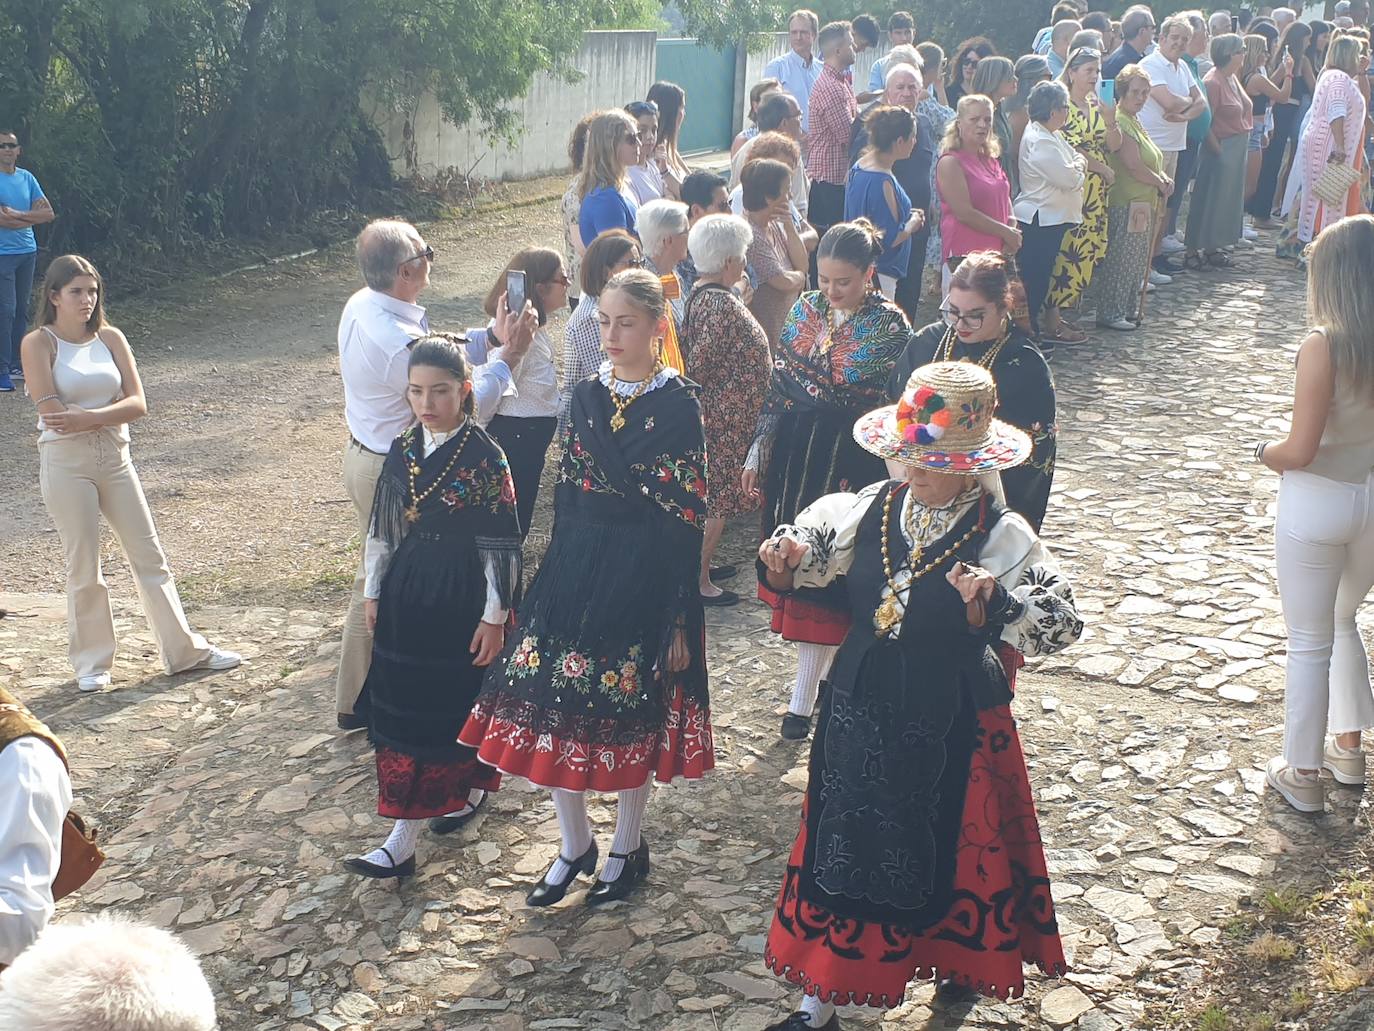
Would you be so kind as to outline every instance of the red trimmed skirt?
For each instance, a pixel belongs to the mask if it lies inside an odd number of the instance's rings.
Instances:
[[[789,862],[765,948],[765,962],[775,973],[800,986],[805,993],[835,1004],[894,1008],[900,1005],[908,983],[915,978],[949,979],[997,998],[1018,997],[1024,992],[1023,963],[1033,963],[1050,976],[1061,976],[1066,968],[1027,770],[1009,705],[978,712],[980,743],[973,756],[956,863],[955,903],[942,922],[917,935],[898,926],[843,918],[799,898],[797,888],[806,842],[806,813]]]
[[[457,740],[478,750],[479,759],[507,775],[523,777],[539,786],[577,791],[613,792],[641,787],[651,776],[663,784],[678,779],[697,780],[714,767],[714,743],[709,711],[686,699],[680,687],[669,701],[664,726],[625,746],[568,738],[535,730],[504,714],[499,699],[486,694],[479,698]]]
[[[423,761],[407,754],[378,746],[375,756],[379,795],[378,815],[394,819],[421,819],[446,815],[460,810],[467,802],[471,789],[498,790],[501,780],[501,772],[473,757],[449,762]]]
[[[795,594],[779,594],[760,582],[756,596],[772,608],[771,629],[787,641],[837,646],[843,642],[851,624],[851,618],[847,609],[837,609],[812,603]]]

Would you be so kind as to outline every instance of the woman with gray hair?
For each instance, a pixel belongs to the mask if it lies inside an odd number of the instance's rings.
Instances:
[[[1247,149],[1253,115],[1253,103],[1237,78],[1246,54],[1242,36],[1229,33],[1213,38],[1210,51],[1214,66],[1203,79],[1213,120],[1201,150],[1185,234],[1185,265],[1200,270],[1207,265],[1219,268],[1232,268],[1235,262],[1223,248],[1236,245],[1242,237],[1244,226],[1244,191]]]
[[[641,205],[636,216],[636,231],[640,238],[645,259],[644,267],[659,277],[672,315],[668,330],[664,337],[663,355],[666,365],[685,372],[679,341],[683,319],[683,292],[675,270],[677,265],[687,257],[688,208],[684,203],[667,199],[657,199]]]
[[[723,531],[725,519],[758,510],[759,494],[744,491],[741,476],[770,380],[771,358],[767,334],[732,288],[743,275],[753,230],[742,217],[712,214],[699,220],[688,237],[688,248],[700,275],[687,301],[683,335],[687,377],[699,384],[701,410],[712,475],[701,561],[700,593],[703,605],[735,605],[740,599],[736,592],[723,590],[712,582],[710,564]],[[733,567],[727,567],[716,574],[733,575]]]
[[[1027,54],[1018,59],[1014,66],[1017,88],[1016,93],[1005,101],[1002,109],[1010,126],[1012,143],[1009,153],[1019,157],[1021,140],[1029,121],[1027,103],[1031,90],[1038,84],[1052,78],[1047,60],[1039,54]]]
[[[1067,229],[1081,222],[1087,160],[1070,146],[1060,133],[1069,116],[1070,100],[1068,89],[1056,80],[1036,84],[1027,97],[1028,124],[1022,138],[1019,154],[1019,178],[1022,186],[1012,208],[1023,236],[1018,265],[1026,296],[1033,336],[1044,350],[1040,335],[1040,318],[1050,286],[1052,270]]]

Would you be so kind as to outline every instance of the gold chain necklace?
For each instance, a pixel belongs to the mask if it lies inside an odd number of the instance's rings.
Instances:
[[[880,605],[875,615],[876,636],[886,637],[902,620],[901,604],[898,599],[899,592],[889,554],[890,511],[897,489],[892,489],[884,501],[881,529],[881,549],[883,568],[890,594]],[[917,568],[924,551],[919,548],[908,557],[907,564],[910,570],[910,577],[907,584],[908,595],[915,583],[929,571],[940,566],[961,547],[974,537],[981,530],[981,518],[968,532],[937,558]]]
[[[655,378],[664,368],[662,361],[658,360],[648,376],[640,382],[633,392],[622,400],[615,389],[618,380],[613,369],[610,374],[609,394],[615,411],[610,420],[610,425],[612,432],[617,432],[625,426],[626,421],[624,413],[629,406],[646,392]]]
[[[961,359],[954,358],[954,348],[956,341],[956,335],[953,327],[949,328],[937,349],[933,360],[937,362],[961,360],[976,364],[990,372],[1000,352],[1010,339],[1010,329],[1008,325],[999,341],[980,359],[965,358]]]
[[[472,425],[469,421],[465,426],[461,440],[453,455],[445,468],[424,492],[417,492],[417,480],[422,470],[418,460],[408,466],[410,503],[404,511],[404,517],[409,524],[418,521],[420,517],[419,505],[429,497],[438,487],[444,483],[460,457],[471,434]],[[423,454],[423,430],[421,430],[420,446]]]

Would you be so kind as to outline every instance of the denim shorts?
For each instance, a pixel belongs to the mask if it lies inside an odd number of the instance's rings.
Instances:
[[[1259,119],[1250,132],[1247,150],[1250,152],[1256,152],[1263,149],[1263,138],[1265,134],[1265,127],[1263,119]]]

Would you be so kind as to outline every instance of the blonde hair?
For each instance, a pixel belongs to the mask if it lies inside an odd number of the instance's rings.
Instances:
[[[1327,340],[1338,385],[1343,384],[1374,402],[1374,293],[1367,284],[1368,270],[1374,266],[1374,215],[1361,214],[1347,217],[1324,230],[1308,249],[1308,317],[1311,325],[1322,329]]]
[[[1240,73],[1240,78],[1243,84],[1254,71],[1261,71],[1265,69],[1269,55],[1268,50],[1268,41],[1264,36],[1256,34],[1248,34],[1243,37],[1245,58]]]
[[[1364,44],[1364,39],[1350,33],[1332,37],[1322,71],[1335,68],[1354,78],[1358,71]]]
[[[963,143],[959,128],[959,124],[969,109],[976,105],[984,105],[992,116],[995,108],[989,97],[979,94],[968,94],[959,99],[956,111],[956,117],[949,122],[941,143],[941,154],[963,149]],[[1000,153],[1000,145],[995,133],[990,131],[984,151],[984,157],[997,158]]]
[[[623,293],[634,307],[649,315],[654,322],[662,319],[667,309],[667,303],[660,277],[644,269],[628,269],[618,273],[609,280],[601,294],[616,291]]]
[[[1116,76],[1116,94],[1118,102],[1124,97],[1134,82],[1142,80],[1149,89],[1152,85],[1150,77],[1139,65],[1133,63],[1125,66]]]
[[[625,130],[633,135],[638,132],[638,125],[629,114],[621,110],[608,110],[594,116],[588,130],[579,187],[579,198],[583,200],[594,190],[604,186],[620,189],[625,184],[626,168],[615,156]]]

